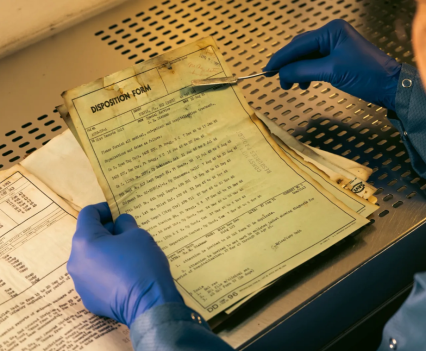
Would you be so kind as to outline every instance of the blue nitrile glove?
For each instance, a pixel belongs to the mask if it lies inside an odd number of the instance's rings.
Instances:
[[[395,99],[401,66],[396,60],[386,54],[359,34],[353,27],[343,20],[335,20],[318,29],[298,35],[287,45],[274,54],[264,69],[265,71],[278,70],[282,89],[291,89],[293,83],[299,83],[301,89],[307,89],[311,81],[323,81],[331,83],[334,87],[364,100],[395,111]]]
[[[125,214],[119,216],[113,224],[109,207],[105,202],[85,207],[78,216],[77,229],[73,238],[71,255],[67,267],[68,271],[74,282],[76,290],[81,297],[86,308],[95,314],[112,318],[130,327],[135,319],[150,308],[159,305],[169,302],[184,303],[174,284],[166,257],[149,233],[139,228],[131,215]]]

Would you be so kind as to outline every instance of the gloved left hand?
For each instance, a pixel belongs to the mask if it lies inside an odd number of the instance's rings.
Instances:
[[[113,224],[108,204],[102,203],[85,207],[78,216],[77,229],[73,238],[71,255],[68,263],[67,268],[74,282],[76,290],[80,295],[85,306],[88,310],[95,314],[112,318],[130,327],[135,319],[151,307],[170,302],[184,303],[176,288],[170,272],[168,260],[150,234],[138,227],[133,217],[127,214],[120,215]]]

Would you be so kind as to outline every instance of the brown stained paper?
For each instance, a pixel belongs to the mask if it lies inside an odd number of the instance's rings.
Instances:
[[[313,148],[300,142],[295,138],[266,117],[258,113],[258,117],[260,118],[270,131],[275,136],[304,159],[305,163],[311,164],[322,171],[334,182],[338,184],[343,188],[351,191],[360,197],[374,203],[378,200],[373,196],[377,189],[366,182],[372,171],[371,169],[355,162],[319,149]]]
[[[84,149],[115,218],[122,213],[131,213],[140,225],[150,233],[168,257],[175,282],[186,303],[208,319],[321,252],[369,222],[333,196],[292,161],[270,136],[267,130],[248,105],[238,86],[191,87],[191,80],[232,75],[212,38],[205,38],[156,58],[63,93],[65,104]]]
[[[328,175],[334,171],[328,169],[326,165],[320,164],[321,169],[317,167],[318,163],[311,162],[305,159],[292,149],[285,144],[281,138],[269,130],[271,136],[274,140],[294,163],[316,181],[324,188],[340,201],[342,202],[351,209],[366,218],[380,207],[369,201],[376,198],[370,195],[368,200],[367,200],[339,184]],[[318,159],[334,160],[337,163],[342,157],[334,155],[322,150],[314,149],[315,152],[321,152],[322,157]],[[272,121],[267,118],[256,111],[256,115],[266,124],[278,134],[277,130],[278,126]],[[349,162],[340,162],[352,169],[361,169],[365,166],[360,165],[357,167],[357,163],[348,159]],[[282,130],[281,137],[286,134],[290,136],[286,131]],[[344,170],[349,172],[349,168]]]

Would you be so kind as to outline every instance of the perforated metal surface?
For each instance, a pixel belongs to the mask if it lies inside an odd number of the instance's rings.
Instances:
[[[3,133],[7,129],[2,129],[0,133],[4,134],[0,137],[0,168],[7,168],[13,164],[21,161],[28,155],[40,147],[46,144],[50,139],[64,130],[65,125],[64,123],[55,109],[52,113],[39,116],[35,118],[28,118],[27,122],[21,125],[17,124],[15,128]]]
[[[0,75],[5,83],[0,86],[3,110],[0,131],[0,145],[6,144],[0,151],[0,164],[7,168],[43,142],[64,129],[54,129],[63,124],[53,107],[61,103],[60,92],[150,58],[201,37],[213,35],[234,73],[240,75],[259,72],[274,52],[287,43],[297,34],[320,27],[332,19],[343,18],[384,51],[400,61],[415,64],[410,41],[411,22],[415,8],[415,1],[355,0],[316,0],[270,1],[266,0],[230,1],[171,0],[165,1],[141,0],[128,3],[54,37],[0,61]],[[250,312],[237,313],[219,334],[234,346],[243,345],[310,300],[328,286],[378,253],[426,217],[426,181],[418,177],[412,169],[407,154],[398,134],[386,118],[386,110],[359,100],[324,83],[314,83],[308,90],[302,91],[297,86],[289,91],[280,90],[278,79],[262,78],[240,83],[244,93],[251,106],[267,115],[302,141],[360,162],[375,169],[370,181],[379,189],[380,211],[372,216],[374,223],[341,250],[328,255],[318,263],[299,273],[298,278],[272,294],[265,293],[257,303],[249,305]],[[47,118],[38,121],[37,117],[46,114]],[[28,131],[34,128],[40,129],[28,135]],[[21,140],[13,141],[15,136],[23,136]],[[31,144],[18,148],[25,141]],[[32,140],[43,133],[47,136]],[[20,127],[29,123],[33,124],[26,128]],[[44,124],[51,120],[55,121],[49,125]],[[15,134],[6,136],[13,129]]]

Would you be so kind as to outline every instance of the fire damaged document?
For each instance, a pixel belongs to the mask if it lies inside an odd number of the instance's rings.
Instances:
[[[168,257],[173,277],[187,304],[208,319],[334,244],[369,222],[334,197],[293,162],[276,143],[245,101],[238,87],[233,85],[196,87],[191,86],[191,80],[212,77],[232,76],[213,39],[206,38],[148,61],[63,93],[66,106],[79,137],[115,218],[125,212],[135,217],[139,225],[150,233]]]

